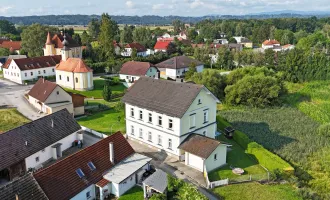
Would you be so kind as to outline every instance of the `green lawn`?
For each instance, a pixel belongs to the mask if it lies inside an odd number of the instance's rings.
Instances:
[[[225,200],[243,200],[241,199],[248,200],[302,200],[302,199],[291,185],[287,184],[277,185],[263,185],[256,182],[240,184],[226,186],[217,188],[213,190],[216,193],[221,196]]]
[[[132,188],[119,198],[118,200],[142,200],[144,199],[143,194],[143,189],[139,186],[135,186]]]
[[[81,125],[102,133],[107,134],[111,134],[121,130],[122,134],[126,132],[125,124],[125,120],[124,108],[120,111],[118,111],[113,108],[118,101],[118,99],[115,101],[111,102],[107,102],[103,100],[90,100],[88,101],[88,105],[95,105],[102,104],[107,105],[110,109],[105,111],[99,112],[87,117],[81,118],[77,122]],[[118,123],[118,117],[120,117],[120,121]],[[112,128],[112,133],[111,130],[111,126]]]
[[[16,110],[17,109],[11,108],[13,109],[0,109],[0,132],[4,132],[12,129],[22,125],[31,121],[29,120]]]
[[[221,168],[210,173],[209,174],[209,179],[210,181],[214,181],[227,178],[232,179],[239,178],[239,176],[232,173],[230,166],[237,167],[244,169],[245,172],[244,175],[248,174],[265,175],[266,171],[254,160],[247,154],[245,152],[243,148],[238,145],[235,141],[231,140],[229,140],[222,135],[220,139],[220,140],[224,142],[232,145],[233,146],[229,148],[233,149],[227,153],[227,165]],[[254,155],[249,155],[252,156]]]
[[[73,90],[66,88],[65,89],[66,91],[81,94],[89,98],[93,97],[97,99],[103,99],[102,93],[104,85],[104,79],[97,79],[93,81],[94,83],[94,89],[90,91],[79,91]],[[127,88],[121,83],[120,84],[115,86],[111,86],[112,94],[119,94],[124,92]]]

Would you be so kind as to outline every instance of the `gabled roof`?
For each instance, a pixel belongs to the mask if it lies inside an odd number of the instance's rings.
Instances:
[[[263,45],[269,45],[280,44],[277,40],[273,39],[275,40],[267,40],[263,42]]]
[[[167,50],[169,45],[170,45],[171,41],[157,41],[157,42],[154,47],[154,49],[163,50]]]
[[[37,181],[50,200],[65,200],[70,199],[89,186],[89,185],[99,183],[103,178],[103,174],[114,166],[116,165],[110,162],[109,147],[109,143],[113,141],[115,163],[119,163],[126,158],[134,154],[134,151],[128,142],[120,132],[118,132],[98,142],[93,145],[81,150],[76,153],[69,156],[42,170],[35,173],[34,176]],[[76,170],[80,168],[86,177],[80,179],[76,172]],[[91,171],[87,164],[88,162],[92,162],[96,168],[95,170]]]
[[[8,59],[4,66],[4,68],[8,68],[11,62],[11,61],[15,62],[21,71],[35,69],[50,67],[53,67],[60,63],[61,57],[61,55],[57,55],[53,56],[45,56],[29,58],[10,59]]]
[[[146,75],[146,74],[150,67],[154,67],[151,63],[147,62],[145,62],[129,61],[123,64],[121,69],[119,73],[120,74],[131,75],[142,76]]]
[[[122,99],[123,102],[126,103],[160,113],[163,113],[167,115],[180,118],[183,116],[197,96],[204,87],[203,85],[192,84],[182,83],[171,81],[157,79],[153,79],[148,77],[142,77],[138,80],[131,86]]]
[[[159,169],[157,169],[156,172],[155,172],[151,175],[145,180],[142,182],[146,185],[156,190],[161,193],[165,192],[166,188],[167,188],[168,182],[167,173]]]
[[[72,115],[65,109],[59,111],[21,126],[1,134],[0,135],[0,170],[8,167],[21,161],[27,157],[57,142],[62,139],[81,129],[80,125],[76,122]]]
[[[60,34],[56,34],[52,36],[51,43],[55,45],[53,46],[56,48],[62,48],[64,47],[62,41],[63,43],[64,37],[64,35]],[[65,33],[66,39],[68,43],[67,47],[71,48],[72,47],[80,47],[80,46],[75,40],[74,41],[70,35],[66,33],[66,35]],[[46,42],[47,44],[48,42],[48,38]]]
[[[48,200],[47,196],[45,194],[36,181],[33,176],[29,173],[0,187],[0,199],[3,200],[15,200],[17,195],[19,200]]]
[[[57,84],[46,80],[44,78],[40,78],[32,88],[29,92],[28,95],[29,95],[38,100],[41,102],[45,102],[49,96],[57,86]]]
[[[195,155],[202,158],[207,159],[212,153],[221,143],[220,141],[204,136],[197,134],[191,134],[180,144],[178,148]]]
[[[20,50],[21,48],[21,41],[4,41],[0,44],[0,48],[5,48],[10,50],[11,51]]]
[[[176,56],[155,65],[159,68],[166,68],[173,69],[188,68],[191,63],[195,63],[197,65],[195,66],[202,65],[203,63],[199,61],[186,56]]]
[[[82,59],[78,58],[69,58],[65,61],[62,61],[57,65],[56,70],[71,72],[79,73],[92,72],[93,70],[86,65]]]
[[[145,52],[146,50],[146,48],[142,45],[140,43],[132,42],[134,43],[130,43],[125,46],[125,48],[130,48],[138,50],[136,51],[139,52]]]
[[[252,43],[252,41],[247,38],[243,37],[241,40],[241,43]]]

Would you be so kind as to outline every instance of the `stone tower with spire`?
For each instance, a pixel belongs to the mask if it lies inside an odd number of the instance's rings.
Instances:
[[[69,58],[72,58],[72,51],[68,46],[69,43],[68,42],[66,39],[66,35],[64,33],[64,39],[62,43],[63,44],[63,48],[61,50],[62,60],[65,61]]]
[[[49,56],[56,55],[55,46],[52,42],[50,33],[48,31],[47,40],[45,44],[44,52],[44,56]]]

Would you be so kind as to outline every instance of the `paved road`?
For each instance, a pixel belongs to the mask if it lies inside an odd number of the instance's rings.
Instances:
[[[34,86],[30,85],[27,86],[23,85],[18,85],[9,81],[1,79],[0,80],[0,106],[9,106],[16,107],[18,111],[24,115],[26,117],[31,120],[35,120],[46,115],[42,114],[39,114],[36,109],[32,107],[24,97],[24,94]]]

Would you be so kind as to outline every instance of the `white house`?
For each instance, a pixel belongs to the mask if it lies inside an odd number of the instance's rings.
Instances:
[[[269,49],[273,49],[277,48],[281,46],[279,42],[278,41],[274,39],[275,40],[272,40],[268,39],[270,40],[266,40],[262,43],[262,47],[264,50]]]
[[[118,197],[122,195],[139,182],[141,185],[143,173],[149,169],[151,158],[145,156],[137,153],[133,149],[121,133],[118,132],[98,142],[93,145],[78,152],[47,168],[35,173],[34,176],[40,186],[50,200],[62,200],[66,199],[77,200],[98,199],[102,200],[112,194]]]
[[[25,83],[23,82],[36,80],[41,77],[55,76],[55,67],[59,62],[60,64],[61,56],[55,55],[57,56],[46,56],[30,58],[10,59],[8,59],[6,63],[2,66],[3,68],[3,74],[4,78],[17,83],[19,84],[23,84]]]
[[[62,152],[71,147],[73,142],[76,140],[82,140],[83,138],[80,132],[81,128],[79,124],[75,121],[72,115],[65,109],[59,111],[21,126],[1,134],[0,135],[0,149],[1,155],[6,155],[1,158],[0,167],[0,179],[5,179],[10,180],[30,170],[42,168],[44,163],[50,160],[55,160],[62,156]]]
[[[126,128],[127,136],[131,139],[136,140],[155,148],[164,151],[182,161],[185,160],[185,155],[188,150],[179,147],[185,143],[187,137],[193,134],[203,135],[209,138],[215,138],[215,134],[217,130],[216,117],[216,106],[219,101],[205,86],[201,85],[177,82],[158,79],[153,79],[146,77],[142,77],[134,83],[122,99],[125,104]],[[224,161],[226,157],[225,152],[219,152],[218,156]],[[212,168],[212,166],[218,164],[205,162],[208,168]],[[201,143],[200,149],[208,148]]]
[[[178,56],[171,58],[155,65],[159,69],[160,73],[160,77],[167,79],[168,77],[174,79],[184,77],[185,73],[189,70],[189,66],[192,64],[196,64],[196,71],[198,72],[202,72],[204,68],[204,64],[203,63],[199,61],[186,56]]]
[[[121,79],[125,80],[128,85],[129,86],[141,77],[144,76],[150,77],[153,78],[159,78],[159,72],[157,68],[155,66],[148,62],[143,62],[129,61],[125,63],[124,63],[119,73],[120,79]]]
[[[171,41],[157,41],[154,47],[154,53],[161,52],[166,53],[171,43]]]
[[[139,43],[134,42],[132,43],[127,44],[121,54],[123,56],[127,57],[131,57],[133,50],[134,49],[136,49],[137,55],[138,56],[142,57],[146,57],[147,55],[147,50],[144,46]]]

